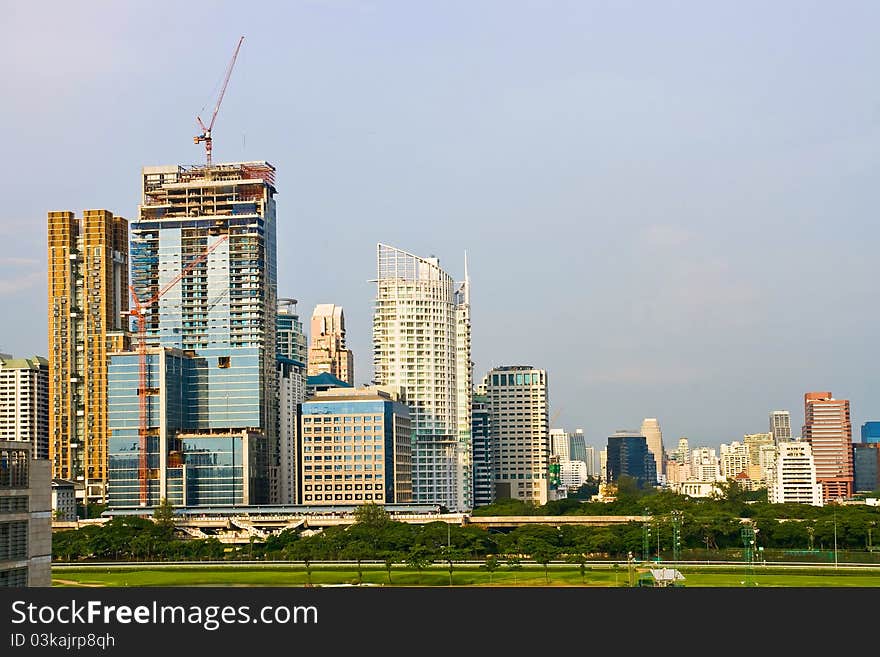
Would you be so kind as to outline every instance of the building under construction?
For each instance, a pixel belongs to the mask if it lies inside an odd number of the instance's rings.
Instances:
[[[140,326],[135,350],[113,356],[111,367],[111,506],[155,506],[175,488],[166,478],[172,469],[189,478],[186,503],[256,504],[269,502],[267,473],[269,459],[276,449],[277,420],[275,350],[276,268],[274,167],[264,161],[194,166],[145,167],[138,220],[132,224],[130,252],[133,312]],[[187,411],[173,421],[162,406],[175,403]],[[131,396],[133,363],[138,363],[135,394]],[[137,467],[131,467],[132,444],[139,455]],[[172,353],[175,365],[168,367],[166,353]],[[137,400],[137,413],[132,413],[132,399]]]

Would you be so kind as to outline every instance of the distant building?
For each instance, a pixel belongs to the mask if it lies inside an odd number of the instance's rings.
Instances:
[[[853,484],[852,431],[849,400],[833,399],[832,392],[822,392],[809,392],[805,394],[805,422],[802,433],[802,440],[810,444],[815,461],[817,479],[822,485],[824,501],[849,498],[852,494]]]
[[[51,515],[50,492],[51,462],[46,459],[31,459],[32,445],[25,441],[4,441],[0,442],[0,587],[51,587]]]
[[[39,356],[17,359],[7,354],[0,353],[0,440],[5,441],[13,440],[29,442],[32,446],[34,458],[49,459],[49,401],[48,360]]]
[[[870,421],[864,423],[861,427],[861,439],[862,443],[880,443],[880,422],[876,421]]]
[[[51,483],[51,506],[53,515],[53,519],[63,521],[73,521],[77,519],[77,508],[75,492],[75,487],[73,483],[65,480],[53,479]]]
[[[767,433],[745,434],[743,438],[744,445],[748,448],[749,454],[749,460],[752,465],[758,465],[760,458],[760,451],[763,446],[775,444],[772,433]]]
[[[354,357],[352,351],[346,347],[345,337],[346,333],[343,308],[334,304],[318,304],[312,313],[310,328],[311,333],[308,360],[308,376],[314,376],[324,373],[330,374],[352,385],[355,385],[354,372]]]
[[[722,479],[719,460],[716,454],[715,448],[701,447],[693,450],[692,449],[690,463],[690,475],[693,480],[704,482],[716,482]]]
[[[784,410],[775,410],[770,412],[769,419],[769,427],[771,436],[776,443],[781,442],[786,442],[792,440],[791,421],[790,411]]]
[[[665,452],[660,425],[656,418],[645,418],[642,423],[640,431],[642,435],[646,438],[648,448],[654,456],[658,481],[665,472],[665,467],[664,456]]]
[[[648,448],[646,438],[637,432],[619,431],[608,438],[607,449],[606,476],[608,482],[616,483],[621,477],[625,476],[635,480],[640,488],[654,486],[657,481],[656,468],[654,456]]]
[[[474,507],[492,504],[495,500],[494,472],[496,467],[493,443],[490,426],[490,416],[487,395],[478,391],[473,394],[472,411],[473,473]]]
[[[854,485],[854,492],[858,493],[869,492],[880,490],[880,443],[862,443],[853,443]]]
[[[550,434],[551,454],[558,457],[561,461],[565,461],[569,460],[570,448],[570,443],[569,434],[563,429],[551,429]]]
[[[719,494],[721,490],[718,481],[705,481],[689,479],[672,484],[670,487],[674,492],[691,497],[700,498],[707,498]]]
[[[307,392],[306,361],[307,357],[306,338],[296,308],[297,300],[290,298],[279,298],[276,318],[276,361],[277,391],[276,397],[278,405],[276,435],[276,443],[269,446],[268,460],[269,499],[272,504],[297,504],[297,493],[296,474],[298,470],[296,440],[299,406],[305,400]]]
[[[677,448],[675,452],[675,459],[680,463],[690,462],[690,454],[691,454],[687,437],[681,436],[678,441]]]
[[[803,441],[794,441],[778,443],[778,454],[768,489],[768,502],[773,503],[800,503],[818,506],[823,506],[822,487],[817,481],[816,469],[810,445]]]
[[[738,442],[733,442],[730,444],[721,444],[720,449],[720,476],[724,479],[734,479],[740,474],[748,471],[750,463],[749,448],[745,445]]]
[[[378,386],[357,388],[337,388],[319,392],[302,404],[299,485],[299,499],[306,505],[380,504],[413,502],[411,437],[412,429],[408,406],[399,400],[399,396]]]
[[[306,397],[307,399],[313,396],[317,393],[336,388],[353,388],[352,385],[328,373],[306,377]]]
[[[486,376],[484,382],[489,407],[491,432],[495,457],[495,477],[496,499],[511,498],[543,504],[547,502],[550,495],[549,478],[550,453],[549,434],[549,408],[548,375],[546,371],[525,365],[499,367],[491,370]]]
[[[569,460],[560,463],[560,482],[563,487],[570,489],[576,489],[586,483],[588,476],[587,464],[583,461],[579,460]]]

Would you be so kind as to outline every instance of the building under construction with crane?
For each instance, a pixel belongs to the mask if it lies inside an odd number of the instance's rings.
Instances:
[[[132,222],[130,251],[132,315],[138,325],[134,350],[112,355],[108,375],[110,404],[109,499],[111,507],[156,506],[164,497],[176,505],[257,504],[269,502],[268,464],[276,447],[277,418],[275,344],[276,290],[275,168],[265,161],[189,166],[145,167],[137,222]]]

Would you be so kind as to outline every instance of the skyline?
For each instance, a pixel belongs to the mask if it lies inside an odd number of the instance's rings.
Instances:
[[[195,3],[166,12],[169,2],[145,8],[97,3],[84,8],[9,5],[10,38],[2,44],[10,101],[0,109],[7,131],[0,232],[16,249],[0,259],[0,301],[22,317],[0,333],[0,350],[21,357],[47,354],[45,212],[104,208],[131,221],[136,218],[141,166],[203,162],[203,148],[192,144],[196,114],[213,102],[213,92],[239,35],[246,37],[215,127],[214,161],[266,160],[278,167],[279,296],[296,298],[304,321],[319,302],[342,305],[359,385],[369,380],[375,243],[383,242],[423,257],[434,256],[459,281],[466,250],[471,279],[474,379],[496,366],[524,364],[548,370],[552,428],[584,429],[588,443],[601,447],[617,429],[636,429],[645,417],[658,417],[667,449],[683,434],[694,445],[714,446],[767,430],[770,410],[790,410],[794,435],[801,434],[804,392],[826,390],[851,402],[854,429],[879,416],[877,378],[872,376],[871,244],[880,234],[869,221],[880,134],[880,99],[870,67],[880,50],[871,33],[880,9],[865,2],[836,7],[787,3],[720,8],[681,3],[643,6],[637,21],[630,10],[584,4],[543,9],[497,3],[438,6],[313,2],[265,5],[278,19],[270,23],[238,13],[236,5]]]

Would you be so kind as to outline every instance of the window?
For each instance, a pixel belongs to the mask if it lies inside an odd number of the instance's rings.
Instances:
[[[231,363],[231,356],[219,356],[218,359],[218,368],[229,368]]]

